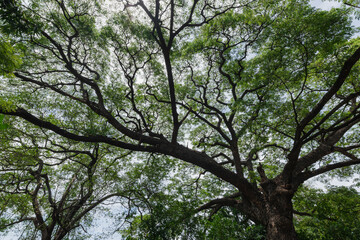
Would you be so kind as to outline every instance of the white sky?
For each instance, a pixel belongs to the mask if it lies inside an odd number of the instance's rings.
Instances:
[[[311,5],[315,6],[324,10],[329,10],[334,7],[338,7],[340,6],[340,2],[334,1],[330,1],[326,0],[328,1],[320,0],[311,0],[310,3]]]

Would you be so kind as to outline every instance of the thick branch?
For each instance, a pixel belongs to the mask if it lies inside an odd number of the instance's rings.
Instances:
[[[306,172],[299,174],[298,179],[297,177],[297,182],[301,183],[311,178],[326,172],[336,169],[354,165],[360,163],[360,159],[358,158],[354,155],[348,152],[341,148],[335,148],[337,152],[338,151],[340,152],[344,155],[351,159],[352,160],[337,163],[326,165],[318,169],[311,171]]]
[[[197,212],[204,210],[213,208],[219,205],[221,206],[219,207],[228,206],[235,206],[241,204],[241,201],[234,198],[240,197],[241,195],[240,193],[236,193],[227,197],[215,199],[201,206],[194,211],[198,211]]]
[[[301,139],[301,134],[309,122],[312,121],[323,108],[342,86],[346,79],[349,75],[352,68],[358,61],[360,58],[360,48],[358,48],[353,55],[348,58],[345,62],[335,82],[322,98],[308,114],[304,118],[299,124],[296,130],[295,137],[294,146],[291,152],[289,153],[288,158],[289,160],[287,164],[285,165],[283,173],[284,177],[287,178],[291,177],[293,171],[296,166],[296,162],[297,162],[301,147],[303,143],[300,139]]]
[[[334,146],[343,136],[349,129],[360,121],[360,118],[354,118],[348,122],[348,124],[334,132],[328,137],[327,137],[323,143],[320,143],[320,146],[303,157],[299,159],[294,171],[296,175],[314,163],[318,161],[325,156],[331,153],[335,150]]]
[[[109,144],[115,146],[120,147],[124,149],[140,151],[145,151],[144,147],[137,145],[123,142],[104,136],[100,135],[96,135],[84,136],[75,134],[63,129],[58,126],[46,121],[40,119],[21,108],[18,108],[14,111],[8,112],[0,109],[0,113],[8,115],[18,116],[37,126],[50,130],[62,136],[76,141],[87,142],[101,142]]]
[[[305,117],[300,123],[298,128],[296,132],[296,136],[295,139],[299,139],[301,134],[301,133],[305,127],[323,108],[328,102],[336,93],[341,87],[348,76],[353,66],[357,63],[360,58],[360,48],[358,48],[354,53],[354,54],[347,59],[344,64],[335,82],[332,86],[322,98],[315,106]]]

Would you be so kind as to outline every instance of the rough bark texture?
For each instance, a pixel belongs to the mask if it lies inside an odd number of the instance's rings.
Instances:
[[[267,231],[266,240],[296,240],[297,238],[295,230],[293,223],[293,208],[291,199],[296,191],[292,185],[286,183],[282,178],[268,179],[262,174],[263,172],[261,168],[259,168],[259,174],[263,176],[261,185],[263,193],[265,205],[265,214],[264,218]]]
[[[274,201],[272,201],[267,210],[268,220],[267,227],[266,225],[267,230],[267,234],[266,239],[269,240],[295,240],[297,239],[295,230],[293,224],[293,219],[291,199],[289,199],[286,197],[280,197]]]

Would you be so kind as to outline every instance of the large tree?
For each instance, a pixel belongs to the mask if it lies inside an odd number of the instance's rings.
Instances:
[[[359,101],[360,89],[357,63],[360,57],[359,40],[351,37],[356,31],[352,28],[349,10],[339,9],[324,11],[313,8],[305,0],[244,0],[144,1],[140,0],[106,1],[87,1],[41,0],[23,1],[1,0],[2,30],[15,48],[22,51],[22,63],[14,72],[14,76],[3,77],[0,106],[0,113],[18,117],[47,131],[76,142],[102,144],[136,153],[136,161],[171,157],[193,165],[205,172],[201,176],[211,175],[221,181],[218,197],[200,206],[198,210],[219,209],[224,206],[235,208],[256,223],[266,226],[267,239],[297,239],[294,226],[292,198],[300,186],[309,179],[336,169],[355,166],[360,163],[359,152]]]

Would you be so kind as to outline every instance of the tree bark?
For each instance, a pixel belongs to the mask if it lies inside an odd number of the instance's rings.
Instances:
[[[267,180],[262,186],[264,190],[264,194],[266,210],[266,240],[297,240],[297,236],[295,230],[293,222],[293,213],[292,198],[294,192],[290,185],[286,185],[277,183],[271,180]]]
[[[267,227],[266,240],[297,240],[297,238],[293,222],[292,216],[285,216],[278,213],[272,212],[270,216],[269,217]]]

